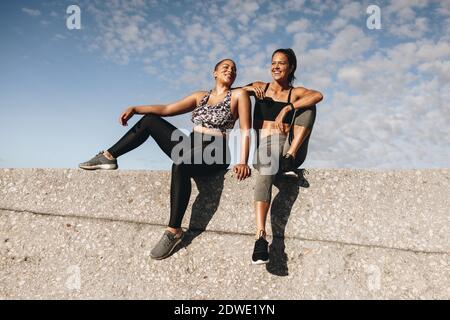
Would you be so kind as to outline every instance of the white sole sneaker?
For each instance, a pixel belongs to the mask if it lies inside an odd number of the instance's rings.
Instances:
[[[288,172],[283,172],[282,175],[286,177],[299,178],[299,175],[294,171],[286,171]]]
[[[83,165],[79,165],[79,168],[87,170],[95,170],[99,169],[106,170],[115,170],[118,168],[117,164],[101,164],[97,165],[89,166]]]

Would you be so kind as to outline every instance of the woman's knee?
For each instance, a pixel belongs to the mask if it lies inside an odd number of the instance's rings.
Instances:
[[[181,180],[186,177],[187,173],[186,166],[184,163],[173,163],[172,166],[171,173],[172,177],[172,181]]]
[[[155,122],[157,122],[161,121],[161,116],[153,114],[145,114],[141,119],[140,121],[144,122],[147,125],[154,125]]]
[[[311,107],[313,108],[306,109],[299,114],[294,120],[294,125],[304,127],[310,130],[311,130],[313,126],[315,121],[316,111],[315,107]]]
[[[267,175],[258,175],[256,179],[256,182],[254,198],[255,201],[259,201],[270,202],[271,200],[271,193],[274,177],[275,176]]]

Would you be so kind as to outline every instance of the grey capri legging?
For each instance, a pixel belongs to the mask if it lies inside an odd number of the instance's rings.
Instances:
[[[255,151],[253,164],[255,169],[257,169],[259,173],[256,178],[255,195],[254,201],[271,202],[272,194],[272,187],[279,170],[280,157],[286,153],[290,147],[288,135],[279,133],[281,134],[274,134],[258,139],[258,146]],[[294,121],[294,125],[305,127],[311,130],[310,132],[300,147],[295,159],[295,165],[297,168],[303,163],[306,158],[309,141],[315,120],[316,114],[316,106],[303,109],[297,111]]]

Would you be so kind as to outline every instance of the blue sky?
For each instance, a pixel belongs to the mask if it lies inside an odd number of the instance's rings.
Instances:
[[[270,57],[273,50],[280,47],[292,47],[300,60],[296,84],[324,92],[325,99],[320,105],[305,167],[338,168],[414,168],[449,167],[450,151],[450,31],[450,2],[426,0],[370,1],[235,1],[117,1],[1,1],[0,6],[0,118],[0,167],[73,168],[99,151],[108,148],[130,128],[119,126],[118,117],[123,109],[131,105],[169,103],[197,90],[206,90],[213,86],[212,69],[217,61],[225,57],[232,57],[238,64],[237,86],[256,80],[270,81]],[[119,165],[121,169],[168,169],[171,163],[150,138],[144,145],[120,158]],[[81,8],[81,30],[69,30],[66,26],[66,8],[74,3]],[[382,29],[368,30],[366,8],[371,4],[380,6]],[[174,124],[189,130],[192,126],[187,115],[168,119]]]

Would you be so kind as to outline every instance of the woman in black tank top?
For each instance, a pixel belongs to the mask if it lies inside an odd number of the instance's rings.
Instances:
[[[310,135],[315,120],[316,106],[323,98],[320,92],[300,87],[293,87],[294,75],[297,65],[296,56],[292,49],[278,49],[273,53],[271,66],[272,82],[266,83],[258,81],[250,84],[243,88],[256,98],[254,113],[254,127],[258,132],[258,147],[254,156],[255,167],[260,172],[256,179],[255,194],[255,209],[257,225],[256,232],[256,240],[252,257],[252,264],[268,263],[269,259],[265,228],[266,217],[271,203],[271,190],[277,173],[289,171],[299,167],[305,159]],[[269,167],[265,166],[260,159],[269,153]]]
[[[291,102],[292,87],[290,87],[287,102],[281,101],[276,101],[271,98],[265,97],[261,99],[256,99],[254,111],[254,120],[259,121],[275,121],[278,115],[282,110],[285,107]],[[290,124],[292,120],[294,114],[294,110],[290,110],[286,116],[283,121],[283,123]],[[269,87],[270,83],[266,83],[263,94],[265,95]]]

